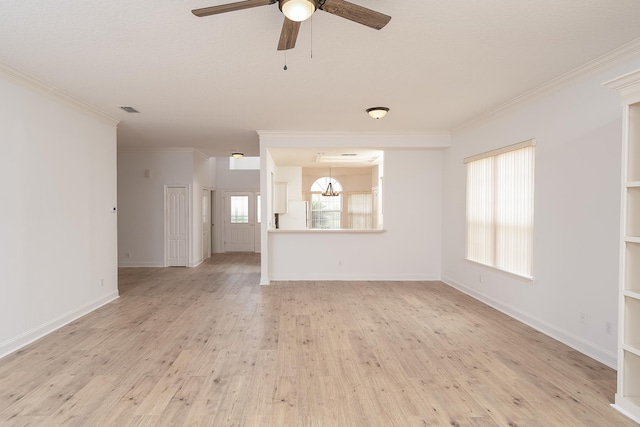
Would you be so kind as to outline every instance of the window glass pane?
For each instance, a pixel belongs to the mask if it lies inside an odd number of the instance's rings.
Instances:
[[[495,264],[498,268],[527,275],[532,275],[531,260],[533,229],[533,146],[523,149],[503,154],[496,157],[496,171],[500,178],[496,183],[496,245]]]
[[[339,192],[343,191],[341,184],[335,179],[327,177],[323,177],[318,179],[312,184],[311,189],[312,192],[324,192],[327,188],[330,181],[334,190]]]
[[[248,207],[249,203],[249,196],[231,196],[230,199],[231,219],[231,223],[238,224],[248,224],[249,220],[249,216],[248,215],[249,211]]]
[[[251,157],[246,156],[237,159],[232,157],[229,158],[229,170],[260,170],[260,157]]]
[[[533,276],[532,259],[533,246],[534,158],[534,145],[529,146],[467,162],[467,237],[466,258],[504,270],[529,277]]]
[[[350,193],[348,196],[348,203],[349,229],[373,229],[373,198],[371,193]]]
[[[494,265],[494,237],[495,233],[494,220],[494,157],[484,159],[472,162],[467,164],[467,258],[485,264]]]
[[[313,192],[311,201],[312,223],[312,228],[317,229],[341,229],[341,215],[342,195],[336,196],[323,196],[322,194],[314,193]]]

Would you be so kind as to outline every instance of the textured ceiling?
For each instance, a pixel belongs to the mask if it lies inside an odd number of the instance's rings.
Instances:
[[[276,4],[203,18],[192,16],[191,9],[227,3],[221,0],[117,0],[101,1],[55,0],[0,0],[0,62],[122,121],[118,128],[118,145],[125,147],[195,147],[210,155],[226,155],[235,150],[258,155],[258,137],[255,130],[301,130],[424,131],[449,129],[639,37],[640,0],[356,0],[352,2],[392,16],[391,22],[380,32],[320,11],[302,25],[296,48],[286,53],[275,51],[283,19]],[[384,120],[371,120],[363,110],[377,104],[392,108]],[[134,106],[141,114],[126,114],[118,106]]]

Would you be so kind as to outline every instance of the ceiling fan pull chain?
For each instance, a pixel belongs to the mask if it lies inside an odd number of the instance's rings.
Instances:
[[[286,49],[284,52],[285,58],[285,62],[284,60],[285,64],[283,69],[284,71],[288,70],[287,64],[287,60],[286,55],[287,57],[286,53]]]

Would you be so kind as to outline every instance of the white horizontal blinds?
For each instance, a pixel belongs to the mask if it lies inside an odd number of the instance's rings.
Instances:
[[[532,276],[533,203],[534,171],[534,147],[528,147],[496,156],[496,212],[496,241],[495,266],[504,270],[527,276]]]
[[[467,164],[467,258],[481,263],[494,265],[494,239],[495,235],[494,224],[494,157],[484,158]]]
[[[371,193],[361,192],[363,193],[349,193],[347,199],[348,220],[349,222],[348,227],[351,229],[374,229],[373,220],[373,198]]]
[[[534,140],[464,159],[467,166],[467,238],[466,257],[471,260],[496,267],[500,269],[532,278],[534,177]]]

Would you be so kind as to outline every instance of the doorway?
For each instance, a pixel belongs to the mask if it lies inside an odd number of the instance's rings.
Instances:
[[[255,252],[255,223],[256,219],[255,210],[255,192],[229,191],[225,191],[223,199],[223,221],[224,235],[223,246],[224,252]]]

